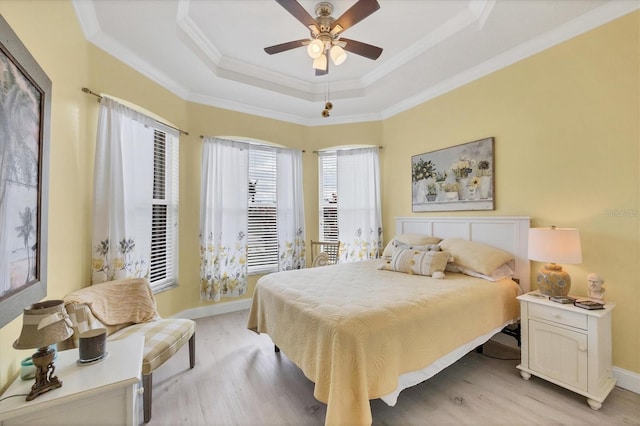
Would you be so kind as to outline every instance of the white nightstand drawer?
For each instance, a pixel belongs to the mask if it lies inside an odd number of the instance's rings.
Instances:
[[[538,318],[586,330],[587,328],[587,315],[585,314],[574,312],[549,306],[545,306],[537,304],[529,304],[529,316]]]

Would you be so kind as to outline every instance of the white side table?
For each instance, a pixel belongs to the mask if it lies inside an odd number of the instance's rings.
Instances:
[[[615,304],[607,301],[604,309],[596,310],[586,310],[572,305],[553,302],[536,291],[519,296],[521,308],[521,331],[522,335],[521,364],[517,366],[525,380],[534,375],[587,397],[587,402],[594,411],[600,409],[603,402],[615,385],[616,381],[612,375],[611,342],[611,317]]]
[[[63,383],[62,387],[43,394],[31,401],[25,401],[25,396],[19,396],[0,401],[0,425],[5,426],[17,424],[78,425],[103,424],[139,425],[137,404],[139,392],[143,390],[140,385],[144,341],[144,337],[141,333],[121,340],[107,341],[106,349],[108,356],[103,360],[92,365],[77,366],[78,350],[74,349],[60,352],[55,362],[55,374]],[[29,393],[34,380],[23,381],[19,377],[10,386],[1,397]]]

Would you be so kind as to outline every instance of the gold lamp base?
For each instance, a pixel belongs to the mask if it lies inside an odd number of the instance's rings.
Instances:
[[[35,382],[26,398],[26,401],[30,401],[34,399],[38,396],[51,390],[62,386],[62,381],[55,376],[54,377],[55,367],[53,361],[54,360],[55,350],[48,347],[39,348],[39,349],[32,357],[33,363],[36,368]]]
[[[538,274],[537,279],[537,283],[540,293],[547,296],[567,296],[569,293],[571,285],[571,279],[569,274],[561,268],[563,267],[555,263],[551,263],[545,265]]]

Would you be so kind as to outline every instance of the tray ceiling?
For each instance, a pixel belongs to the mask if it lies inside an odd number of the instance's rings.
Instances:
[[[264,47],[309,36],[309,31],[274,0],[74,0],[73,4],[87,40],[114,56],[185,100],[310,126],[384,119],[639,8],[638,0],[468,0],[379,0],[381,9],[344,32],[345,37],[382,47],[384,51],[376,62],[351,53],[341,66],[331,66],[328,76],[315,76],[305,47],[274,55],[265,54]],[[335,18],[354,4],[356,0],[333,0]],[[320,116],[327,97],[335,104],[329,118]],[[303,7],[314,17],[315,0],[299,0]]]

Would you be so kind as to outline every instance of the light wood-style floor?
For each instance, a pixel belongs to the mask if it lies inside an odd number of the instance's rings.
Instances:
[[[186,346],[154,374],[152,425],[323,425],[327,406],[313,398],[313,384],[283,353],[275,354],[269,336],[256,334],[246,329],[247,310],[197,320],[196,368],[188,370],[188,351]],[[395,407],[390,407],[380,400],[371,401],[373,425],[640,425],[640,395],[615,387],[598,412],[587,406],[586,398],[534,377],[529,382],[522,379],[516,367],[518,360],[500,360],[472,352],[425,383],[402,391]],[[487,344],[485,354],[519,359],[519,352],[498,344]]]

